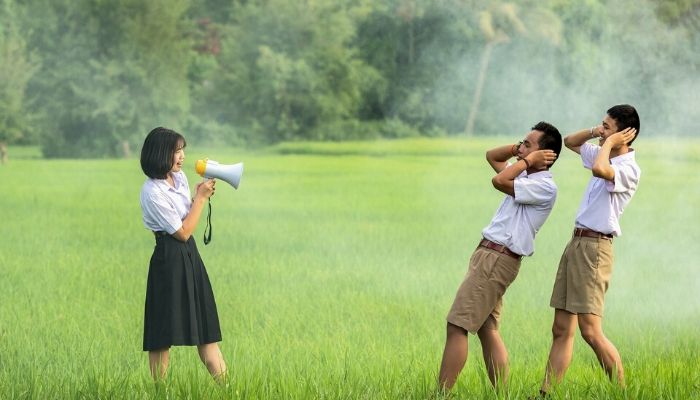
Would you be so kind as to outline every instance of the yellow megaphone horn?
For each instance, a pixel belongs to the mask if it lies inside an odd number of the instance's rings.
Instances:
[[[238,188],[243,171],[243,162],[230,165],[222,164],[212,160],[207,159],[201,160],[202,159],[196,161],[195,168],[196,172],[201,176],[205,178],[211,178],[220,179],[227,182],[236,189]]]

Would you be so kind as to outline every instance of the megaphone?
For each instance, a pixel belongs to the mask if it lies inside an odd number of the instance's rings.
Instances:
[[[195,168],[196,172],[201,176],[205,178],[213,178],[220,179],[228,183],[236,189],[238,188],[243,171],[243,163],[238,163],[230,165],[222,164],[212,160],[207,159],[203,160],[196,160]]]

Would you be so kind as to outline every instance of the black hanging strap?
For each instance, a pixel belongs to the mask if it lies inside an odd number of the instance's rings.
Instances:
[[[206,225],[203,240],[205,245],[208,245],[211,241],[212,232],[211,234],[212,227],[211,224],[211,202],[209,198],[208,203],[208,212]]]

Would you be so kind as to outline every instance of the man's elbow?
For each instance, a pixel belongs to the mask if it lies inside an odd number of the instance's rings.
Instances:
[[[492,180],[492,184],[494,188],[503,193],[509,195],[514,196],[514,189],[513,182],[506,178],[501,177],[497,175]]]
[[[498,175],[497,175],[492,178],[492,184],[494,187],[495,188],[499,190],[502,190],[505,185],[505,180],[501,177]]]
[[[610,169],[603,167],[595,166],[595,165],[591,168],[592,174],[593,176],[599,178],[607,180],[612,180],[614,177],[614,173],[615,172]]]
[[[576,147],[577,147],[570,138],[568,136],[564,138],[564,144],[568,149],[572,149]]]

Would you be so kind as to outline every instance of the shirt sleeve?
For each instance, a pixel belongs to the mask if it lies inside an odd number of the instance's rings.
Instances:
[[[181,228],[182,222],[177,211],[169,198],[164,194],[156,191],[148,193],[142,205],[145,218],[149,218],[164,231],[171,235]]]
[[[583,164],[584,167],[588,169],[592,169],[593,164],[600,150],[600,146],[595,145],[585,142],[580,148],[580,153]]]
[[[520,204],[537,205],[543,205],[551,203],[556,197],[557,190],[555,186],[545,180],[530,179],[525,177],[519,177],[514,180],[514,184],[515,202]]]
[[[613,181],[606,181],[606,189],[612,193],[622,193],[636,189],[639,179],[639,172],[631,165],[622,165],[614,164],[610,166],[614,169],[614,177]]]

